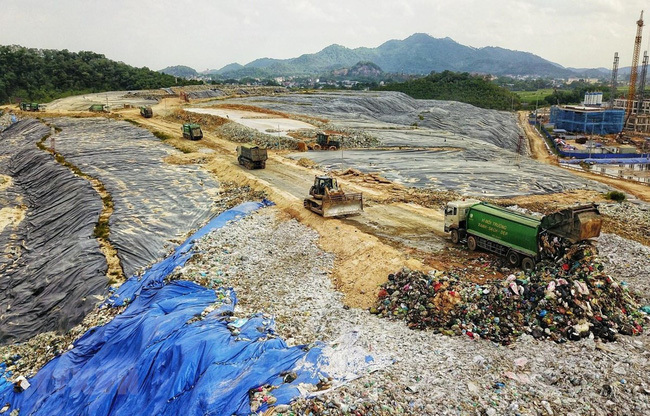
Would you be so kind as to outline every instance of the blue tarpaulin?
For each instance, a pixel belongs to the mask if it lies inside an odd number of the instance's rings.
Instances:
[[[636,158],[613,158],[597,159],[593,158],[579,159],[575,159],[563,161],[561,163],[577,164],[581,163],[602,164],[650,164],[650,158],[646,157],[638,157]]]
[[[271,393],[277,400],[276,404],[286,404],[299,395],[298,383],[315,383],[328,375],[318,369],[328,360],[323,355],[324,344],[289,347],[273,333],[274,322],[259,315],[238,322],[240,332],[235,335],[228,326],[236,301],[235,293],[229,288],[209,289],[189,281],[175,281],[165,284],[164,279],[174,268],[185,263],[192,254],[193,241],[229,221],[261,207],[266,203],[245,203],[219,216],[191,237],[169,257],[152,267],[140,278],[134,277],[122,285],[110,302],[115,305],[128,304],[125,310],[106,325],[92,328],[74,343],[74,348],[50,361],[30,380],[31,386],[19,394],[0,375],[0,407],[7,403],[22,416],[29,415],[245,415],[250,414],[249,391],[264,385],[277,386]],[[295,370],[297,379],[284,382],[284,374]],[[215,308],[201,319],[197,319],[210,305]]]

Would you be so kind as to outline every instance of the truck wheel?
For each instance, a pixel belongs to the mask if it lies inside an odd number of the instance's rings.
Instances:
[[[321,150],[321,146],[318,144],[314,144],[313,147],[314,150]]]
[[[509,253],[508,251],[507,258],[508,262],[510,265],[515,267],[519,265],[520,259],[519,255],[517,252],[511,251]]]
[[[329,149],[330,151],[334,151],[337,150],[337,147],[333,146],[330,146]]]
[[[477,247],[477,244],[476,237],[475,237],[471,235],[467,237],[467,245],[470,251],[475,251]]]
[[[455,230],[451,230],[451,239],[452,243],[457,244],[458,244],[460,240],[460,236],[458,230],[454,229]]]
[[[532,258],[528,257],[526,257],[522,260],[521,265],[522,269],[525,271],[530,271],[534,270],[535,266],[535,262]]]

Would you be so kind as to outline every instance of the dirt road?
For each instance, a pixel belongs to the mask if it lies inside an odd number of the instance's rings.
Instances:
[[[518,114],[520,124],[525,131],[531,152],[531,158],[547,163],[557,165],[557,158],[550,155],[545,144],[543,139],[536,129],[528,123],[527,113],[521,110]]]
[[[341,185],[347,190],[363,192],[365,197],[370,200],[363,215],[344,219],[325,219],[303,208],[303,200],[313,182],[314,176],[323,172],[300,166],[294,161],[277,154],[271,154],[265,170],[245,170],[236,163],[235,152],[236,144],[215,136],[210,131],[204,131],[204,140],[193,142],[180,138],[180,125],[156,117],[148,119],[135,116],[134,121],[151,130],[165,133],[171,136],[166,142],[188,153],[184,156],[188,159],[209,149],[215,152],[209,154],[210,161],[206,167],[217,175],[218,179],[264,191],[289,216],[295,218],[318,231],[321,236],[320,245],[326,251],[334,253],[337,259],[333,280],[337,286],[345,295],[345,301],[349,306],[366,308],[372,305],[376,297],[377,286],[386,280],[387,275],[404,266],[414,269],[429,270],[422,261],[411,256],[416,252],[438,250],[446,245],[446,237],[442,229],[442,215],[439,211],[411,204],[400,203],[381,205],[372,201],[382,201],[390,198],[389,188],[382,190],[380,186],[364,186],[339,178]]]

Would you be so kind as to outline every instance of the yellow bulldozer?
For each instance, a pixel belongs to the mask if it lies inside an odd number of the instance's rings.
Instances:
[[[324,217],[334,217],[360,214],[363,210],[363,198],[362,193],[345,193],[339,186],[336,179],[329,176],[317,176],[315,176],[314,185],[310,188],[309,197],[304,199],[304,207]]]

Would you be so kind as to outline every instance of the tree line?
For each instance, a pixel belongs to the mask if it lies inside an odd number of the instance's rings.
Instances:
[[[18,101],[30,101],[45,102],[62,97],[86,93],[120,90],[133,90],[162,88],[177,85],[200,84],[200,82],[180,79],[153,71],[145,67],[137,68],[108,59],[104,55],[86,51],[76,53],[65,50],[45,50],[15,46],[0,46],[0,103],[14,103]]]
[[[520,101],[517,95],[491,82],[487,77],[449,71],[438,73],[431,72],[428,76],[400,83],[391,83],[377,89],[381,90],[400,91],[414,98],[421,99],[452,100],[467,103],[481,108],[503,110],[515,110],[520,108]]]

